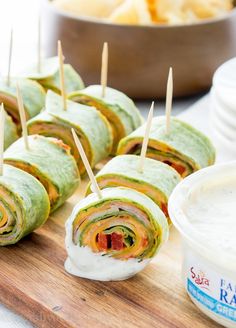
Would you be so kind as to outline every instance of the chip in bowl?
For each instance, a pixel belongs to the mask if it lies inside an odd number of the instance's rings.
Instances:
[[[111,15],[108,19],[109,21],[113,23],[126,24],[145,25],[152,24],[151,16],[149,12],[146,0],[125,0]]]
[[[191,11],[200,19],[215,17],[219,16],[233,9],[233,1],[231,0],[186,0],[183,6],[183,11]]]
[[[53,3],[62,10],[68,11],[78,15],[96,17],[106,21],[118,24],[142,25],[165,24],[179,24],[194,23],[201,20],[222,16],[234,8],[234,0],[54,0]]]
[[[55,6],[65,11],[78,15],[88,16],[100,18],[105,18],[109,16],[115,8],[117,8],[120,4],[124,2],[124,0],[54,0],[53,2]]]

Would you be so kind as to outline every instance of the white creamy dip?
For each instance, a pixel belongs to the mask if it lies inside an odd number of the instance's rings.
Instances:
[[[224,251],[231,255],[236,256],[236,176],[230,176],[217,179],[208,183],[200,185],[190,191],[186,201],[183,205],[184,212],[189,221],[200,234],[202,234],[215,250]]]
[[[182,181],[174,190],[169,200],[169,212],[173,223],[179,231],[182,237],[183,243],[183,264],[182,268],[184,285],[188,294],[194,303],[207,315],[219,323],[229,328],[236,328],[236,162],[231,162],[226,164],[218,165],[198,171]]]
[[[75,246],[70,240],[67,246],[68,257],[65,263],[65,268],[68,273],[84,278],[95,280],[104,281],[115,281],[128,279],[145,268],[150,261],[149,259],[141,261],[141,262],[136,259],[122,260],[114,259],[108,256],[101,256],[101,253],[93,253],[89,247],[81,247],[77,245]]]

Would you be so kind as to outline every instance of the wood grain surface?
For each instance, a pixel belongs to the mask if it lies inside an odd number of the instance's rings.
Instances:
[[[0,248],[0,301],[32,322],[36,327],[57,328],[73,328],[77,327],[90,328],[105,328],[109,327],[136,328],[164,327],[179,328],[195,327],[200,328],[216,328],[221,326],[210,320],[195,307],[186,294],[181,281],[181,266],[180,243],[178,233],[172,228],[170,239],[155,260],[141,273],[126,281],[120,282],[98,282],[74,277],[66,273],[64,269],[64,262],[66,258],[64,243],[65,232],[64,224],[76,202],[83,196],[85,181],[75,195],[60,209],[54,214],[43,227],[14,246]]]

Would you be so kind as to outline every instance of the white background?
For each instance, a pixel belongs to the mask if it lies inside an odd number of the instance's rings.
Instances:
[[[11,28],[13,28],[14,34],[13,51],[12,64],[13,74],[18,71],[29,62],[36,61],[37,51],[37,41],[38,19],[39,14],[40,0],[0,0],[0,70],[0,74],[5,76],[7,72],[9,40]]]
[[[27,64],[27,62],[32,61],[32,57],[37,55],[36,48],[37,50],[37,25],[40,0],[0,0],[0,75],[6,75],[8,62],[8,54],[10,31],[12,27],[14,31],[14,41],[12,63],[12,73],[19,71],[22,66]],[[0,328],[26,328],[33,326],[20,317],[7,310],[4,306],[0,305]]]

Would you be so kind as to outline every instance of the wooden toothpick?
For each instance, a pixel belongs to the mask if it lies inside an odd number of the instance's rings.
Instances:
[[[107,84],[108,68],[108,44],[106,41],[103,46],[102,58],[101,75],[101,79],[102,93],[102,97],[105,97]]]
[[[74,140],[77,147],[82,160],[87,172],[94,190],[97,195],[99,199],[102,199],[102,194],[92,170],[85,153],[82,145],[74,129],[73,128],[71,129]]]
[[[11,69],[12,57],[13,41],[13,29],[11,29],[10,38],[9,50],[8,63],[7,81],[7,85],[9,86],[10,85],[11,73]]]
[[[17,97],[18,107],[20,115],[21,124],[22,128],[22,135],[24,140],[24,144],[26,149],[29,150],[28,134],[26,122],[26,117],[23,102],[22,96],[20,90],[18,83],[17,85]]]
[[[138,170],[141,173],[143,173],[145,159],[148,145],[149,136],[152,122],[153,116],[154,107],[154,103],[153,101],[148,115],[148,119],[147,120],[145,133],[142,145]]]
[[[59,63],[60,79],[61,93],[63,104],[63,109],[65,110],[67,109],[66,94],[65,84],[64,71],[64,58],[62,50],[61,42],[62,41],[58,40],[58,51]]]
[[[37,62],[38,73],[42,72],[41,71],[42,62],[41,49],[41,16],[39,16],[38,19],[38,44],[37,53],[38,57],[37,55],[38,63]]]
[[[170,127],[171,115],[172,109],[173,91],[173,72],[172,67],[170,67],[169,72],[167,84],[166,99],[166,133],[169,134],[170,132]]]
[[[0,176],[4,175],[3,174],[3,162],[4,144],[4,135],[5,119],[5,115],[4,106],[2,102],[1,106],[0,115]]]

